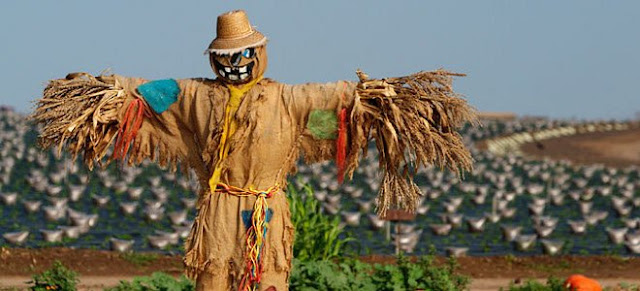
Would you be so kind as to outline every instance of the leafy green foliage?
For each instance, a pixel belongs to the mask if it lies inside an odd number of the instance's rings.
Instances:
[[[619,283],[617,286],[618,289],[612,289],[615,290],[621,290],[636,291],[640,291],[640,285],[633,284],[622,282],[623,283]],[[607,290],[609,289],[604,289]]]
[[[341,227],[339,225],[340,221],[339,217],[331,217],[322,213],[319,202],[313,196],[313,190],[309,185],[298,191],[290,184],[287,191],[287,197],[289,201],[292,223],[294,224],[296,232],[294,243],[294,257],[301,261],[310,261],[327,260],[339,257],[343,254],[347,243],[354,240],[351,238],[346,238]]]
[[[150,253],[141,253],[131,252],[121,253],[120,256],[121,258],[129,262],[138,266],[144,266],[148,265],[152,263],[156,260],[158,259],[158,254]]]
[[[455,273],[456,263],[454,259],[450,260],[446,266],[440,267],[433,264],[434,257],[431,255],[420,258],[415,264],[405,257],[399,257],[396,265],[367,264],[354,259],[350,259],[339,263],[335,263],[331,261],[295,261],[291,276],[290,285],[291,290],[380,290],[384,291],[407,290],[464,290],[470,282],[469,278]]]
[[[193,282],[183,276],[177,279],[167,274],[159,272],[154,272],[151,276],[137,277],[132,282],[121,281],[119,285],[113,288],[104,289],[107,291],[190,291],[195,290],[195,286]]]
[[[355,260],[350,260],[339,264],[331,261],[302,261],[295,259],[290,279],[290,290],[343,290],[347,291],[352,290],[376,290],[376,286],[372,279],[371,274],[373,270],[372,266]]]
[[[523,285],[517,286],[512,283],[509,287],[508,291],[562,291],[566,290],[563,285],[563,283],[560,279],[553,277],[549,277],[546,284],[543,284],[534,280],[527,280]]]
[[[76,272],[65,267],[61,262],[56,260],[51,268],[39,274],[36,274],[32,276],[33,281],[30,282],[33,284],[30,289],[35,291],[48,290],[76,290],[76,285],[78,281]]]
[[[434,261],[435,256],[433,254],[421,257],[416,263],[411,262],[407,257],[400,256],[396,266],[390,265],[377,265],[374,278],[378,278],[380,284],[376,290],[414,290],[418,289],[431,290],[464,290],[470,281],[467,277],[454,273],[457,267],[457,263],[454,258],[450,258],[446,265],[442,267],[435,266]]]

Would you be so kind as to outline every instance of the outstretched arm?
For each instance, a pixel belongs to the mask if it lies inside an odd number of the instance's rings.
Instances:
[[[336,155],[336,143],[341,133],[340,128],[341,118],[344,127],[346,123],[346,112],[353,104],[356,82],[339,81],[332,83],[310,83],[298,85],[288,85],[284,87],[283,97],[298,130],[300,135],[300,146],[303,151],[305,161],[310,163],[333,159]]]
[[[94,77],[85,73],[67,75],[66,79],[52,80],[44,91],[44,96],[37,103],[37,107],[32,118],[44,127],[38,142],[44,147],[58,146],[60,152],[65,145],[74,157],[81,153],[86,164],[92,169],[94,163],[108,162],[114,158],[128,159],[129,163],[138,163],[147,158],[158,161],[161,165],[171,165],[174,170],[178,161],[198,168],[197,159],[193,154],[193,149],[198,147],[195,132],[199,129],[189,121],[195,118],[193,99],[202,90],[196,80],[188,80],[168,82],[165,87],[153,85],[149,86],[146,80],[138,78],[128,78],[116,75]],[[114,155],[103,162],[108,148],[114,144]]]
[[[422,194],[413,182],[413,176],[420,167],[434,164],[442,168],[446,167],[458,173],[472,168],[472,158],[470,152],[465,147],[457,130],[466,122],[476,123],[475,111],[457,94],[453,91],[451,83],[454,76],[465,76],[441,70],[430,72],[420,72],[409,76],[376,80],[359,71],[357,72],[360,82],[356,89],[356,98],[351,112],[349,128],[349,145],[350,153],[347,159],[347,173],[351,176],[358,164],[361,149],[365,153],[370,139],[374,138],[379,155],[379,164],[384,173],[377,200],[378,213],[383,216],[388,208],[399,208],[414,211]]]
[[[370,140],[374,139],[379,155],[379,163],[384,175],[378,196],[378,212],[383,215],[388,208],[398,208],[413,210],[422,194],[412,180],[413,176],[419,167],[434,164],[457,171],[471,169],[472,159],[456,130],[467,121],[476,121],[473,109],[453,91],[451,86],[452,76],[462,76],[441,70],[432,72],[422,72],[401,78],[370,79],[364,73],[358,72],[359,83],[347,83],[311,84],[292,86],[285,94],[294,105],[291,110],[307,137],[302,144],[306,156],[312,156],[311,161],[328,159],[338,154],[338,166],[340,166],[340,142],[335,142],[335,138],[340,138],[340,133],[344,131],[346,140],[344,146],[346,151],[345,172],[351,177],[357,166],[362,153],[366,153]],[[341,108],[346,108],[347,114],[345,129],[339,130]],[[314,129],[318,123],[323,130]],[[327,114],[321,114],[322,110],[328,110]],[[332,111],[337,117],[330,117]],[[321,137],[328,137],[329,143]],[[319,135],[313,132],[324,133]]]

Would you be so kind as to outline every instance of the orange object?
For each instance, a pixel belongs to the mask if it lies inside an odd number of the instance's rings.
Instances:
[[[113,158],[124,160],[126,156],[131,143],[135,138],[139,129],[141,128],[144,117],[151,117],[147,107],[142,99],[134,99],[129,104],[126,110],[124,118],[122,122],[113,152]]]
[[[586,277],[582,275],[576,275],[571,275],[565,282],[565,286],[568,290],[577,291],[602,291],[602,287],[596,280]]]

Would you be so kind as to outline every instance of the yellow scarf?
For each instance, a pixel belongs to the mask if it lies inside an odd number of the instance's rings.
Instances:
[[[235,133],[237,124],[235,119],[233,117],[237,110],[244,95],[256,84],[263,78],[261,76],[240,87],[238,87],[228,84],[227,86],[230,92],[230,96],[226,106],[225,112],[223,129],[220,141],[218,158],[214,168],[214,171],[209,181],[210,191],[214,193],[221,176],[223,160],[227,157],[229,149],[229,138]]]

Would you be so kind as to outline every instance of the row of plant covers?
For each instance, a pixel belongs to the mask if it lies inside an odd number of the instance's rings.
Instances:
[[[519,156],[499,156],[473,149],[475,169],[460,179],[452,173],[435,168],[421,170],[415,178],[424,195],[415,220],[390,229],[375,214],[375,198],[380,178],[374,149],[362,162],[353,180],[338,185],[334,166],[330,162],[311,165],[300,164],[298,175],[291,178],[291,184],[300,189],[309,183],[315,190],[313,196],[324,214],[335,220],[352,236],[357,238],[357,251],[361,254],[395,254],[394,236],[403,242],[401,248],[407,253],[422,255],[429,254],[429,246],[434,245],[439,255],[448,252],[475,255],[590,254],[637,255],[640,251],[640,172],[637,167],[617,169],[600,165],[579,166],[557,161],[532,161]],[[134,169],[115,164],[90,172],[84,166],[65,155],[58,159],[50,152],[41,152],[35,145],[37,130],[25,122],[22,116],[0,111],[0,174],[0,246],[20,245],[30,247],[64,246],[81,248],[151,250],[173,253],[182,253],[182,244],[195,214],[196,184],[181,173],[169,173],[146,163]],[[569,123],[538,120],[517,122],[491,122],[480,128],[466,128],[463,132],[464,139],[472,146],[477,139],[510,133],[569,125]]]

